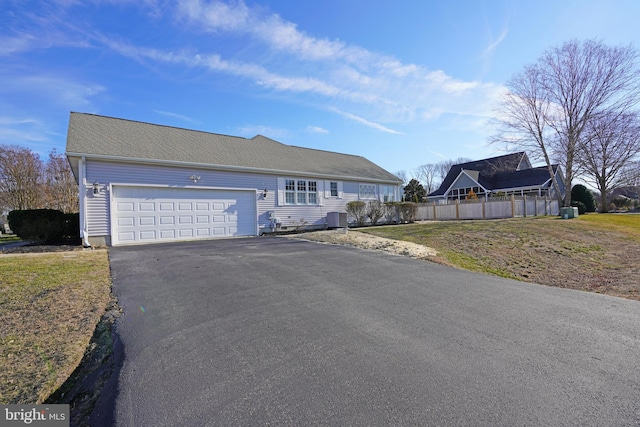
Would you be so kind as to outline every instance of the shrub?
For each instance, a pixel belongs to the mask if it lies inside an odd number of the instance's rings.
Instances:
[[[80,238],[79,213],[64,213],[65,229],[63,235],[63,237],[71,239]]]
[[[67,228],[66,224],[65,215],[60,211],[49,209],[36,209],[32,210],[14,210],[9,213],[8,219],[10,227],[15,234],[22,239],[39,243],[45,243],[61,239],[65,234]]]
[[[401,202],[397,204],[399,215],[399,221],[402,223],[409,223],[414,222],[416,217],[417,211],[417,204],[413,202]]]
[[[371,221],[372,224],[375,225],[379,222],[384,215],[384,206],[381,201],[376,200],[372,200],[367,203],[367,215]]]
[[[394,223],[399,220],[398,219],[398,211],[397,202],[388,202],[384,203],[384,214],[385,222],[389,224]]]
[[[580,201],[573,200],[571,203],[572,208],[573,207],[577,207],[578,209],[578,213],[581,215],[587,212],[587,209],[584,203]]]
[[[587,187],[581,184],[576,184],[571,191],[572,207],[574,202],[581,202],[584,206],[584,212],[590,212],[595,212],[596,208],[596,204],[592,192],[587,189]],[[574,205],[579,207],[580,210],[580,206]],[[580,212],[581,215],[583,212]]]
[[[365,225],[366,221],[367,214],[366,203],[362,201],[352,201],[347,203],[345,210],[346,210],[348,217],[352,218],[354,222],[355,222],[357,226],[361,226]]]

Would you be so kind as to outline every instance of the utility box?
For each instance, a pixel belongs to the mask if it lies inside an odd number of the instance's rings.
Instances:
[[[579,213],[577,207],[562,207],[560,210],[560,214],[562,219],[570,219],[578,217]]]
[[[347,216],[346,212],[327,212],[327,228],[347,228]]]

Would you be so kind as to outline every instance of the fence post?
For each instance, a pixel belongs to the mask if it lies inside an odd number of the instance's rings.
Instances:
[[[437,214],[436,203],[434,200],[433,205],[433,220],[436,220]]]
[[[549,196],[545,195],[545,216],[549,216],[548,207],[548,197]]]
[[[524,218],[528,217],[527,216],[527,200],[526,195],[523,194],[523,208]]]
[[[459,220],[459,200],[457,199],[455,200],[456,212],[456,220]]]
[[[483,197],[482,202],[482,216],[483,220],[486,219],[485,204],[485,200]]]
[[[511,202],[512,218],[515,218],[515,197],[512,193],[511,198]]]

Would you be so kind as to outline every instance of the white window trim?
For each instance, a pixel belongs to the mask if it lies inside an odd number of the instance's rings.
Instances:
[[[324,183],[324,188],[325,198],[328,199],[342,199],[344,196],[343,187],[343,183],[342,181],[332,180],[325,180]],[[331,183],[333,182],[337,183],[337,189],[338,195],[336,196],[332,196],[331,193]]]
[[[359,183],[358,188],[358,199],[361,200],[374,200],[378,199],[378,185],[370,183]],[[363,196],[362,191],[362,187],[365,186],[373,187],[373,194],[369,195],[369,194]]]
[[[278,190],[277,205],[280,206],[323,206],[323,198],[324,190],[323,186],[324,182],[323,180],[315,179],[288,177],[277,177]],[[288,179],[294,181],[294,203],[288,203],[285,196],[292,191],[290,190],[286,190],[286,183]],[[307,203],[298,203],[298,194],[303,192],[298,191],[298,181],[304,181],[306,190],[304,192]],[[316,182],[316,192],[309,191],[309,182]],[[313,194],[314,192],[316,196],[316,203],[309,203],[309,194]]]

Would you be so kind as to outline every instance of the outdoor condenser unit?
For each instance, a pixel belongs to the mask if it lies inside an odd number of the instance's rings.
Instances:
[[[347,227],[347,216],[346,212],[327,212],[327,228],[343,228]]]

